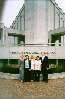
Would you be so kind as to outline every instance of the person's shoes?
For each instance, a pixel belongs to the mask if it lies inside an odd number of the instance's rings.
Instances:
[[[24,82],[22,79],[21,82]]]
[[[31,80],[32,83],[34,80]]]
[[[48,83],[48,81],[45,81],[45,83]]]
[[[42,80],[43,82],[48,83],[48,80]]]

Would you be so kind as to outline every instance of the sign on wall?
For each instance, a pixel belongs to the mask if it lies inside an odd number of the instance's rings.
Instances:
[[[43,52],[47,51],[48,53],[48,58],[51,59],[65,59],[65,46],[61,47],[63,46],[55,46],[57,47],[53,46],[27,46],[23,47],[19,46],[20,47],[17,46],[15,47],[0,47],[0,59],[20,59],[20,57],[22,61],[25,55],[27,55],[31,56],[32,55],[36,57],[36,56],[40,56],[41,58],[41,52]]]

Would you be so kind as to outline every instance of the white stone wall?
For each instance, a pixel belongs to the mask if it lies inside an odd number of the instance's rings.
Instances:
[[[21,34],[25,34],[25,43],[29,43],[27,44],[34,43],[48,43],[48,31],[63,27],[64,25],[65,27],[65,15],[63,13],[62,8],[61,10],[55,2],[55,0],[25,0],[24,5],[19,12],[17,17],[16,17],[14,22],[13,25],[12,25],[14,29],[17,29],[21,31]]]
[[[60,27],[59,24],[60,24],[59,21],[60,16],[59,15],[59,11],[57,7],[55,7],[55,29],[59,28]]]
[[[63,27],[63,13],[60,13],[60,27]]]
[[[25,2],[25,43],[32,43],[34,40],[34,29],[36,25],[35,26],[36,22],[35,20],[36,14],[35,10],[36,12],[35,8],[36,10],[35,3],[32,2],[35,0],[31,1],[33,0],[28,0],[26,1]],[[35,23],[35,24],[34,25],[34,23]],[[36,32],[35,33],[36,35]]]
[[[54,23],[55,19],[54,20],[55,17],[55,11],[54,13],[55,9],[55,8],[52,2],[49,0],[48,3],[48,31],[51,30],[53,30],[55,27],[55,21]]]
[[[39,43],[37,44],[42,43],[48,43],[48,15],[46,14],[48,14],[47,10],[48,11],[47,7],[48,7],[47,3],[48,5],[48,1],[46,0],[41,1],[43,0],[25,0],[25,42],[28,43]]]
[[[23,34],[25,33],[24,30],[25,26],[24,28],[25,24],[24,26],[24,9],[25,11],[24,7],[24,5],[20,10],[18,14],[12,24],[11,28],[14,29],[21,31],[21,34],[25,35]]]
[[[64,26],[65,26],[65,13],[64,15],[62,9],[60,9],[56,3],[51,1],[52,0],[48,0],[48,31],[60,28]],[[64,20],[64,24],[63,22]]]

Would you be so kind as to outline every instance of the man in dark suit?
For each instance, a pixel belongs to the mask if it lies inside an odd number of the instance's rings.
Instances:
[[[41,72],[42,70],[43,81],[48,82],[48,70],[47,70],[49,66],[48,59],[48,52],[44,52],[44,59],[42,59],[42,65]]]
[[[29,57],[30,56],[26,55],[24,61],[24,82],[29,81],[30,81],[30,71],[29,71],[31,66],[30,62]]]

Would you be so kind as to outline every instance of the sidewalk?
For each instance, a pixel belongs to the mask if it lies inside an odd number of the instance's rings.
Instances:
[[[5,73],[0,72],[0,78],[5,79],[19,79],[20,75],[19,74],[15,74]],[[65,76],[65,72],[61,72],[63,73],[58,73],[48,74],[48,79],[53,79],[64,78]]]
[[[58,73],[48,74],[48,79],[53,79],[64,78],[65,76],[65,72],[61,72],[63,73]]]

